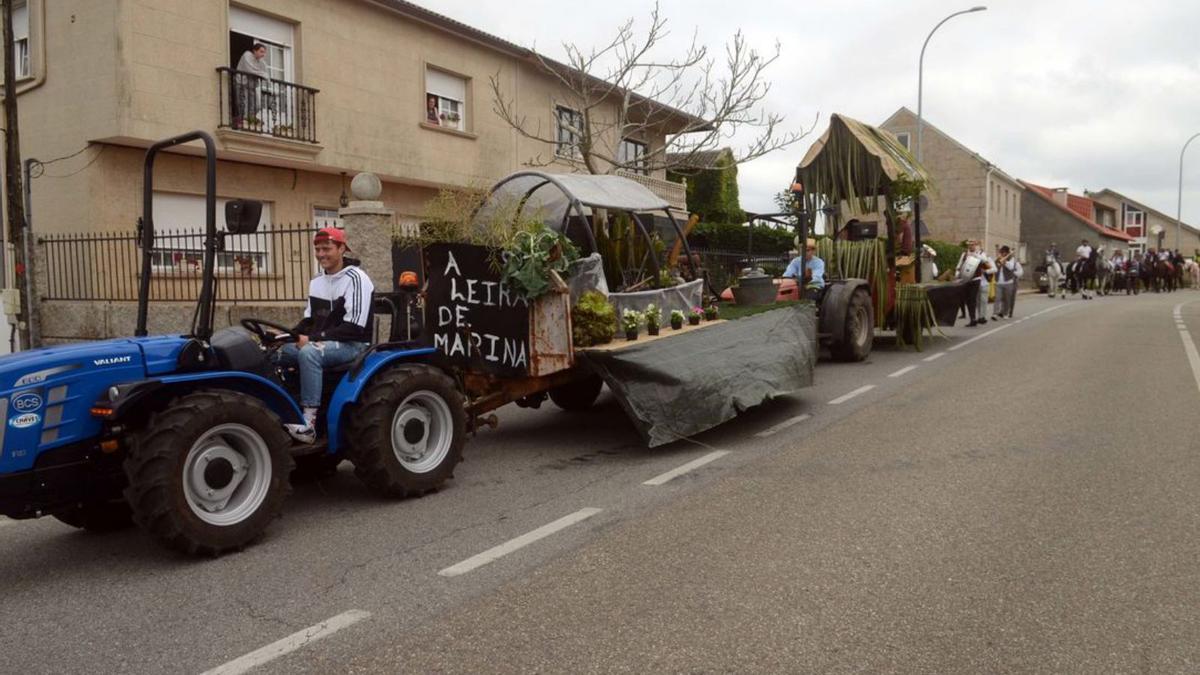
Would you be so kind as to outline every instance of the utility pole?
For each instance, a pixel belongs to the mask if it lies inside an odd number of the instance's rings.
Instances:
[[[28,298],[32,289],[27,290],[30,279],[30,261],[26,260],[24,242],[25,234],[25,211],[23,201],[22,176],[19,137],[15,68],[13,53],[12,0],[2,0],[3,20],[4,78],[5,151],[6,195],[8,240],[13,246],[16,263],[14,272],[18,291],[22,299]],[[32,345],[29,327],[29,302],[22,302],[20,311],[17,317],[22,348],[29,349]]]

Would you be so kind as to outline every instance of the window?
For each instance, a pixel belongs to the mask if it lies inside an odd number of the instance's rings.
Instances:
[[[896,134],[896,138],[903,147],[907,149],[911,150],[910,143],[910,137],[909,133],[905,132],[901,132]]]
[[[643,175],[647,175],[648,171],[646,167],[647,144],[628,139],[623,139],[619,145],[617,161],[624,165],[630,170]]]
[[[467,130],[466,107],[468,80],[433,68],[427,68],[425,73],[426,91],[426,106],[425,121],[430,124],[462,131]]]
[[[268,75],[271,79],[287,82],[291,82],[293,78],[293,56],[294,30],[292,24],[236,7],[231,6],[229,9],[230,43],[230,68],[236,68],[243,54],[252,49],[254,44],[260,43],[267,47],[266,63]]]
[[[157,192],[153,193],[153,215],[156,233],[154,250],[152,254],[153,265],[159,269],[182,271],[199,271],[203,261],[203,233],[205,225],[205,200],[203,196]],[[259,234],[226,236],[225,250],[217,254],[216,265],[218,271],[247,274],[270,273],[270,234],[261,234],[270,227],[270,204],[264,202]],[[225,230],[224,205],[229,200],[218,198],[216,213],[218,230]]]
[[[27,2],[14,6],[12,10],[13,48],[12,52],[14,61],[15,76],[19,79],[31,76],[29,32],[29,10]]]
[[[583,137],[584,121],[583,113],[563,106],[556,106],[555,111],[556,116],[557,138],[556,154],[561,157],[578,159],[582,157],[581,142]]]
[[[314,228],[334,227],[340,229],[344,229],[344,225],[340,217],[338,209],[317,206],[313,208],[312,223]]]
[[[1125,227],[1128,228],[1133,227],[1140,228],[1144,226],[1145,214],[1140,210],[1130,207],[1126,207],[1125,216]]]

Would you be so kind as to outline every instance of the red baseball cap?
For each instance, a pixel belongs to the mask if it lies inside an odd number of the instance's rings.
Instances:
[[[327,227],[319,230],[314,236],[313,243],[316,244],[327,242],[340,243],[348,250],[350,250],[344,230],[333,227]]]

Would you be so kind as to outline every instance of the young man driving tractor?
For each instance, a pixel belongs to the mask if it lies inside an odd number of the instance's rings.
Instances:
[[[276,364],[282,366],[298,366],[300,374],[301,404],[305,423],[286,425],[289,433],[298,441],[310,443],[316,438],[315,422],[322,399],[323,370],[352,362],[368,347],[371,340],[370,326],[373,285],[368,275],[359,268],[356,260],[345,257],[350,252],[344,230],[326,227],[317,232],[313,239],[314,253],[322,272],[310,281],[307,304],[303,318],[291,332],[297,342],[287,344],[276,352]]]

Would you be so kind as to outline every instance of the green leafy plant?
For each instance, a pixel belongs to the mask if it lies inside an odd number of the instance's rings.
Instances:
[[[662,311],[654,304],[649,304],[643,313],[644,321],[648,328],[651,327],[656,328],[661,325]]]
[[[672,310],[670,314],[670,322],[672,329],[677,330],[681,329],[685,319],[684,313],[680,310]]]
[[[539,232],[521,231],[516,233],[510,245],[504,249],[503,266],[501,271],[502,281],[516,294],[529,300],[534,300],[550,290],[550,275],[552,271],[561,275],[565,274],[571,262],[578,259],[578,250],[566,237],[558,233],[543,229]]]
[[[577,349],[612,342],[617,323],[615,310],[604,295],[598,291],[589,291],[582,294],[571,311],[573,344]]]
[[[674,273],[670,270],[666,269],[662,269],[659,274],[658,285],[659,289],[671,288],[680,284]]]
[[[705,320],[711,321],[717,319],[719,315],[719,310],[716,304],[712,304],[706,307],[705,307],[703,311]]]
[[[696,306],[690,309],[688,313],[688,320],[690,325],[698,325],[703,317],[704,313],[702,307]]]
[[[903,210],[928,189],[928,182],[925,178],[904,173],[891,182],[889,193],[892,209]]]

